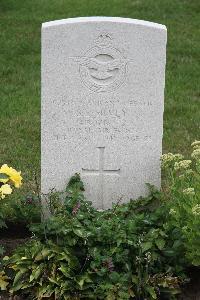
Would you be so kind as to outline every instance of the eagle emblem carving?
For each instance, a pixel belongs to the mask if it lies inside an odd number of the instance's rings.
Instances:
[[[111,71],[115,70],[119,70],[124,64],[125,63],[123,60],[119,59],[113,59],[107,62],[98,61],[96,58],[93,58],[81,57],[76,59],[76,61],[82,66],[84,66],[90,69],[90,75],[94,78],[101,80],[104,80],[114,76],[113,75]]]
[[[113,47],[112,42],[110,35],[106,34],[101,34],[96,40],[96,45],[88,50],[83,56],[72,57],[73,61],[76,62],[79,67],[79,71],[81,79],[85,86],[92,90],[96,92],[110,92],[115,90],[121,86],[124,82],[126,77],[127,66],[128,60],[124,58],[121,52],[117,49]]]

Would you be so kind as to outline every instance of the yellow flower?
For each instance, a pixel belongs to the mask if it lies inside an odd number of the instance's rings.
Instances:
[[[5,184],[1,186],[0,189],[0,195],[3,200],[4,198],[6,197],[4,196],[12,193],[12,190],[9,184]]]
[[[21,172],[16,171],[16,170],[11,167],[10,167],[6,164],[4,164],[0,169],[0,173],[3,173],[9,176],[10,177],[9,180],[11,180],[16,188],[19,188],[22,184],[22,179]]]

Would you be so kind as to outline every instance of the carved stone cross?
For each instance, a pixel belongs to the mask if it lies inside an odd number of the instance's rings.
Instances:
[[[112,175],[119,176],[120,174],[120,169],[114,170],[113,169],[109,170],[105,170],[104,167],[104,155],[105,147],[97,147],[98,150],[99,148],[99,168],[97,169],[86,169],[82,168],[82,170],[83,174],[95,176],[99,176],[99,182],[100,180],[99,188],[99,192],[100,198],[102,205],[102,210],[104,207],[104,175]]]

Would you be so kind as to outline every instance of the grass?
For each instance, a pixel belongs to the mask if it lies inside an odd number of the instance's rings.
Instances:
[[[1,128],[0,135],[0,164],[7,163],[22,171],[26,182],[25,189],[34,188],[34,173],[39,177],[40,165],[40,31],[41,23],[46,21],[71,17],[100,15],[128,17],[147,20],[165,24],[168,29],[167,63],[166,78],[164,126],[163,152],[178,151],[187,154],[190,150],[190,143],[195,139],[200,138],[200,93],[199,89],[200,69],[199,59],[200,39],[200,5],[199,0],[22,0],[0,0],[0,103],[1,114],[0,119]]]

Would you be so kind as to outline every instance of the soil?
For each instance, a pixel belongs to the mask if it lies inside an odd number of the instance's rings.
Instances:
[[[4,246],[5,251],[4,255],[10,255],[17,246],[21,245],[30,239],[30,233],[25,225],[26,224],[15,224],[9,223],[11,224],[7,224],[7,229],[1,230],[0,235],[0,245]],[[189,283],[185,285],[182,291],[182,294],[179,296],[178,300],[200,300],[200,268],[191,268],[188,272],[188,277],[192,279]],[[0,300],[27,300],[19,296],[10,297],[6,293],[0,292]]]
[[[200,268],[190,268],[192,269],[188,270],[188,277],[192,279],[191,280],[183,289],[182,295],[180,296],[179,300],[200,300]]]
[[[1,228],[0,233],[0,245],[4,247],[5,251],[4,255],[8,255],[9,256],[17,246],[24,243],[30,238],[31,234],[28,229],[26,225],[26,224],[21,223],[19,224],[9,222],[5,225],[8,227],[4,228]]]
[[[0,233],[0,245],[3,246],[3,247],[5,251],[4,256],[6,255],[10,256],[16,247],[17,247],[23,244],[30,239],[31,234],[30,233],[27,227],[27,225],[22,223],[18,224],[10,222],[6,222],[7,227],[5,228],[1,228]],[[20,296],[16,296],[16,295],[12,297],[7,294],[8,293],[2,292],[0,290],[0,300],[27,300]]]
[[[6,225],[8,227],[1,228],[0,233],[0,239],[16,239],[20,238],[22,239],[28,237],[30,237],[31,234],[30,231],[29,231],[26,223],[19,223],[7,222]]]

